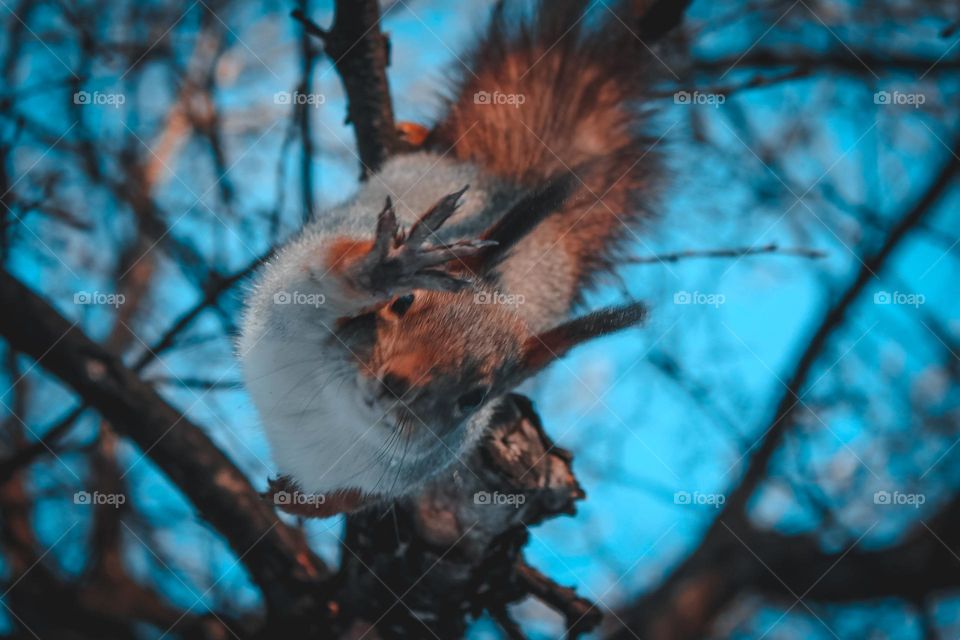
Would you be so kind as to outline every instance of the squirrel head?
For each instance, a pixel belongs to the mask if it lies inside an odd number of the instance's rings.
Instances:
[[[503,305],[483,304],[481,293],[470,291],[455,292],[418,290],[395,298],[364,317],[356,318],[361,327],[352,327],[351,342],[360,347],[354,350],[358,362],[358,384],[368,405],[393,414],[408,437],[428,445],[459,427],[487,400],[507,390],[507,378],[518,370],[518,357],[526,332],[517,312]]]
[[[639,303],[602,310],[539,332],[532,331],[514,305],[501,301],[498,293],[480,287],[457,292],[418,290],[397,297],[343,326],[341,334],[349,343],[357,361],[358,381],[366,405],[394,416],[407,438],[431,448],[455,434],[486,402],[507,393],[577,345],[595,337],[636,324],[645,316],[645,307]]]

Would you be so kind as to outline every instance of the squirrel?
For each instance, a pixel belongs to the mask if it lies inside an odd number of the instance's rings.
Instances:
[[[650,126],[649,92],[655,73],[652,52],[639,40],[649,15],[637,0],[594,4],[584,0],[542,0],[528,11],[496,4],[488,27],[461,59],[468,70],[455,79],[438,120],[416,149],[390,158],[345,203],[320,213],[263,267],[245,302],[238,347],[246,387],[261,418],[281,477],[270,485],[281,510],[317,516],[349,512],[406,495],[444,471],[466,449],[478,441],[501,399],[519,384],[586,340],[640,323],[646,313],[643,303],[635,302],[571,318],[587,290],[617,265],[640,224],[651,218],[662,177],[660,156],[644,132]]]

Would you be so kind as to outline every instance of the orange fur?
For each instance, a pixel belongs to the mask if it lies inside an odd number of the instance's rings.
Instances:
[[[425,146],[480,165],[494,174],[532,188],[567,170],[577,175],[578,194],[518,246],[515,253],[543,253],[533,248],[547,246],[564,251],[566,272],[576,275],[572,287],[581,292],[600,273],[617,264],[623,244],[634,236],[632,229],[649,216],[659,184],[659,156],[643,133],[648,124],[648,114],[643,105],[658,69],[662,69],[630,29],[631,22],[636,27],[637,5],[631,9],[623,3],[589,7],[585,0],[542,0],[532,16],[507,15],[507,10],[496,12],[485,35],[463,58],[474,73],[463,74]],[[541,260],[541,255],[527,255],[528,260]]]
[[[369,253],[373,246],[373,240],[361,240],[345,237],[333,241],[326,256],[326,268],[333,273],[342,273],[357,261],[361,259]]]
[[[417,387],[428,384],[431,379],[431,364],[437,360],[432,349],[421,349],[396,356],[390,360],[390,372],[412,384],[416,383]]]
[[[429,134],[429,129],[417,123],[403,121],[397,123],[396,128],[399,135],[403,140],[413,148],[418,148],[423,144]]]

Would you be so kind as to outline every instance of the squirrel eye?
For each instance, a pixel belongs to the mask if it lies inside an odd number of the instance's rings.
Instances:
[[[393,301],[389,307],[392,312],[399,317],[402,317],[412,305],[414,301],[414,296],[412,293],[399,297]]]
[[[487,392],[487,389],[483,387],[477,387],[463,394],[458,398],[457,403],[458,408],[462,411],[466,411],[474,409],[481,404],[485,397]]]

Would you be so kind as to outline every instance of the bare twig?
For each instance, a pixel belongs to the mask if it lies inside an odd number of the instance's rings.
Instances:
[[[43,436],[38,440],[27,445],[0,461],[0,485],[6,482],[19,470],[31,464],[37,459],[57,446],[60,440],[70,429],[87,408],[84,404],[69,411],[66,416],[59,420],[50,428],[43,430]]]
[[[683,259],[700,258],[740,258],[738,257],[772,254],[812,259],[819,259],[827,257],[827,253],[820,250],[800,247],[794,248],[780,248],[775,242],[767,245],[724,249],[700,250],[688,250],[658,255],[627,258],[624,262],[630,264],[673,263]]]
[[[528,592],[564,616],[566,629],[568,636],[575,637],[596,627],[601,622],[601,611],[596,605],[578,596],[573,588],[561,586],[525,562],[521,562],[517,569],[517,574]]]
[[[295,116],[300,128],[301,140],[301,159],[300,166],[301,170],[302,222],[307,223],[314,211],[313,152],[312,130],[311,121],[311,107],[307,102],[299,101],[294,104]],[[311,92],[313,70],[316,59],[316,52],[311,41],[311,36],[315,33],[301,20],[305,25],[300,39],[301,77],[297,90],[300,94],[307,94]],[[296,11],[297,15],[306,16],[309,10],[308,0],[299,0],[299,7]]]

